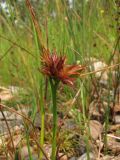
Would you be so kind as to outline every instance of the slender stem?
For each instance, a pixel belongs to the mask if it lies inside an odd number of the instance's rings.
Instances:
[[[52,98],[53,108],[52,107],[53,115],[53,130],[52,145],[52,160],[56,160],[56,154],[57,146],[56,148],[57,143],[56,145],[57,133],[57,110],[56,99],[56,95],[57,91],[58,83],[56,80],[54,84],[51,78],[50,80],[52,94]]]
[[[40,141],[41,147],[43,147],[44,141],[44,134],[45,122],[44,123],[45,119],[44,108],[44,106],[42,106],[41,115],[41,134]],[[43,156],[43,154],[41,150],[40,152],[40,160],[42,160]]]
[[[28,151],[29,157],[30,160],[32,160],[32,156],[30,146],[29,131],[28,127],[25,123],[26,135],[26,139]]]

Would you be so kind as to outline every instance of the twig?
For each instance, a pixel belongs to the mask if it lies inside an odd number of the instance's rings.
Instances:
[[[101,146],[101,141],[102,143],[101,137],[101,133],[99,136],[99,147],[97,160],[101,159],[100,158]]]
[[[112,135],[108,134],[107,136],[115,139],[120,140],[120,137],[119,137]]]

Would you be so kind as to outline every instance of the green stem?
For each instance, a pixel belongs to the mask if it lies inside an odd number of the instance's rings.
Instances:
[[[44,104],[45,104],[43,100],[43,93],[42,88],[43,90],[42,85],[42,84],[41,82],[40,89],[40,94],[41,96],[40,101],[41,113],[40,111],[41,119],[41,128],[40,141],[41,146],[43,149],[44,141],[45,127],[45,113]],[[42,160],[43,158],[43,154],[41,150],[40,151],[40,155],[39,160]]]
[[[43,107],[45,106],[42,106],[41,113],[41,132],[40,141],[41,147],[43,147],[44,141],[44,133],[45,121],[44,123],[45,119],[44,108]],[[41,150],[40,152],[40,160],[42,160],[43,156],[43,154]]]
[[[30,143],[29,134],[29,130],[27,125],[25,123],[26,131],[26,138],[28,150],[29,155],[29,159],[32,160],[32,156],[30,148]]]
[[[56,160],[56,154],[57,146],[56,148],[57,143],[56,145],[57,133],[57,112],[56,97],[57,89],[58,85],[58,81],[53,81],[55,82],[54,84],[51,78],[50,81],[50,82],[52,94],[52,100],[53,106],[52,110],[53,112],[53,130],[52,145],[52,160]]]

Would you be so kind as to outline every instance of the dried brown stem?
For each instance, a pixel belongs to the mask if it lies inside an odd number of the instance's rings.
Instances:
[[[37,19],[36,16],[35,12],[29,0],[26,0],[26,5],[28,8],[32,18],[35,28],[38,34],[39,41],[42,47],[43,47],[42,38],[42,33]]]

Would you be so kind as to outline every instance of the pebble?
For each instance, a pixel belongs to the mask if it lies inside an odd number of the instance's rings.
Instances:
[[[77,158],[77,160],[88,160],[87,153],[84,153],[81,157]],[[96,159],[94,154],[92,153],[93,152],[89,153],[89,160],[95,160]]]
[[[116,114],[118,115],[115,115],[114,120],[115,124],[120,124],[120,114]]]

